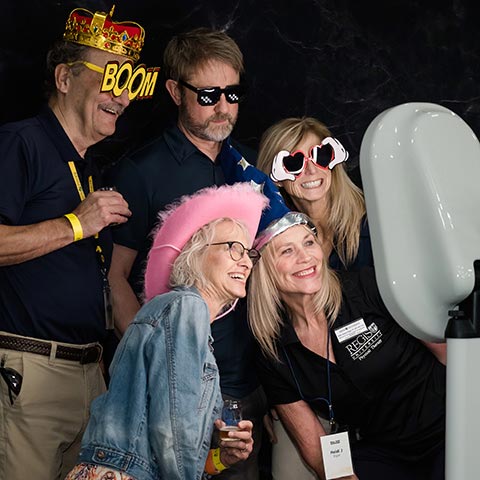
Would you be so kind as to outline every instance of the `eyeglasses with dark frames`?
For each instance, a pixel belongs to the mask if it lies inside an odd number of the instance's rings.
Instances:
[[[179,80],[179,83],[183,86],[197,94],[197,101],[200,106],[212,106],[218,103],[223,92],[228,103],[233,104],[239,103],[244,98],[246,91],[245,87],[240,84],[227,86],[224,88],[219,87],[197,88],[183,80]]]
[[[8,388],[9,396],[11,404],[13,405],[14,401],[12,393],[18,396],[20,392],[23,380],[22,375],[15,370],[11,368],[4,366],[6,360],[3,358],[0,365],[0,374],[6,384]]]
[[[243,257],[246,251],[251,261],[254,266],[260,258],[260,252],[253,248],[249,249],[245,247],[241,242],[235,241],[226,241],[224,242],[218,242],[209,244],[206,246],[223,245],[228,245],[228,248],[230,256],[234,261],[240,261]]]

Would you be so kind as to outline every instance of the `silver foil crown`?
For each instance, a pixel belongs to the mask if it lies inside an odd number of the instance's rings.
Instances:
[[[313,223],[307,215],[299,212],[289,212],[282,217],[273,221],[261,232],[257,236],[254,243],[254,248],[261,252],[266,245],[275,237],[290,228],[297,225],[306,225],[316,235],[316,229]]]

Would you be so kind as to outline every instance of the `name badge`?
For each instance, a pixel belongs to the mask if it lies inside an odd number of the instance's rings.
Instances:
[[[354,321],[344,326],[334,330],[334,332],[339,342],[342,343],[368,330],[362,317],[359,319]]]
[[[325,474],[327,480],[353,475],[353,469],[348,434],[347,432],[343,432],[335,434],[320,436]]]

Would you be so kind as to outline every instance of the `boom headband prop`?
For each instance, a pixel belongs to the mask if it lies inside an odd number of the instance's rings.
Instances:
[[[143,64],[139,65],[135,68],[130,60],[125,61],[120,66],[118,61],[107,62],[105,68],[90,62],[79,60],[81,61],[72,62],[67,65],[71,66],[77,64],[82,64],[87,68],[103,75],[100,92],[110,92],[115,96],[120,96],[126,88],[128,91],[128,96],[130,101],[137,99],[147,99],[152,97],[159,71],[159,67],[147,68]]]

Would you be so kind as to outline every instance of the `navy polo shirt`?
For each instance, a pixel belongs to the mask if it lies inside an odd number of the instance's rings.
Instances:
[[[176,125],[168,128],[156,139],[129,155],[124,156],[106,175],[106,183],[115,186],[129,204],[132,215],[129,221],[112,229],[114,243],[135,249],[138,253],[129,278],[129,282],[140,299],[143,289],[145,263],[151,244],[150,234],[158,219],[158,212],[184,195],[190,195],[205,187],[225,184],[222,167],[214,162],[186,138]],[[253,364],[253,340],[246,321],[246,310],[243,301],[235,311],[212,323],[212,335],[214,339],[214,352],[220,372],[222,393],[238,398],[242,398],[253,391],[259,385]],[[232,141],[232,145],[240,151],[250,163],[255,164],[256,160],[254,152]]]
[[[183,195],[190,195],[203,188],[214,185],[221,185],[225,183],[223,172],[220,166],[213,162],[187,139],[177,126],[172,126],[164,131],[159,137],[132,154],[123,157],[106,175],[106,184],[114,185],[127,201],[132,214],[129,221],[112,229],[113,242],[136,250],[138,253],[128,280],[139,297],[143,289],[143,278],[145,263],[151,244],[150,234],[158,219],[158,212]]]
[[[391,446],[398,457],[410,461],[418,460],[429,455],[443,444],[445,428],[445,401],[446,381],[445,368],[427,348],[398,325],[385,308],[377,288],[373,269],[366,268],[358,272],[344,272],[340,274],[343,294],[341,310],[331,329],[330,337],[336,363],[330,362],[303,346],[287,317],[277,345],[281,361],[276,361],[259,353],[258,366],[260,377],[269,401],[272,405],[293,403],[302,399],[324,417],[328,419],[329,386],[335,419],[342,425],[360,429],[361,437],[370,442],[377,442],[383,446]]]
[[[78,344],[102,340],[105,332],[103,312],[102,278],[95,250],[94,240],[90,237],[37,258],[14,265],[0,267],[0,330],[31,337]],[[3,224],[15,226],[29,225],[60,217],[72,211],[81,202],[67,162],[74,161],[85,192],[88,192],[87,176],[94,173],[92,165],[79,156],[51,109],[45,109],[39,116],[0,127],[0,220]],[[105,234],[99,240],[107,251]]]

